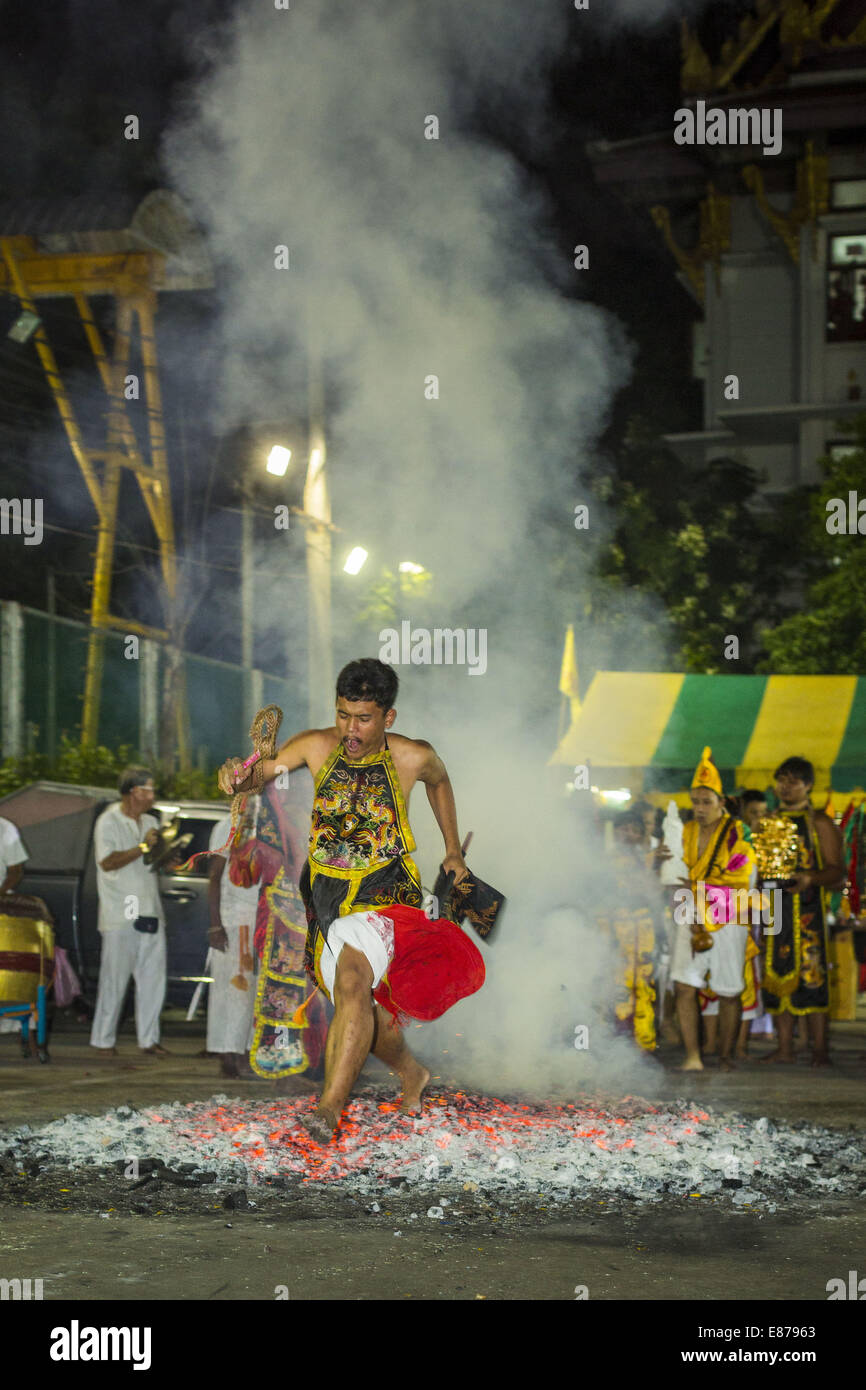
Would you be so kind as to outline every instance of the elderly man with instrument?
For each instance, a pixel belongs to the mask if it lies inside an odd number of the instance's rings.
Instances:
[[[152,1055],[165,1056],[168,1051],[160,1046],[160,1014],[166,989],[166,945],[164,913],[159,892],[156,864],[145,862],[159,842],[158,820],[150,812],[155,796],[151,771],[142,767],[128,767],[119,779],[120,800],[107,808],[97,819],[94,834],[101,942],[99,983],[90,1046],[114,1056],[119,1018],[130,977],[135,981],[135,1016],[139,1050]]]

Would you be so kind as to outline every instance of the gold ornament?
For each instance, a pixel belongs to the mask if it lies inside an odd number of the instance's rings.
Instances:
[[[775,815],[762,818],[752,836],[752,845],[755,852],[759,877],[764,880],[784,880],[792,878],[796,871],[799,854],[799,838],[796,824],[789,816]]]

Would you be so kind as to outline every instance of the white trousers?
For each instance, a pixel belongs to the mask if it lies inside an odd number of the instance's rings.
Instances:
[[[225,952],[212,948],[209,955],[209,973],[212,979],[208,994],[207,1029],[207,1048],[209,1052],[242,1054],[248,1052],[252,1042],[256,985],[254,973],[242,969],[240,946],[241,926],[228,923],[224,915],[222,920],[228,939]],[[253,953],[254,921],[248,928],[248,950]]]
[[[675,941],[670,971],[671,979],[699,989],[708,987],[721,997],[734,997],[740,995],[745,987],[744,972],[746,945],[749,932],[748,926],[732,922],[722,925],[710,933],[713,944],[707,951],[693,954],[691,946],[692,935],[689,926],[683,923],[677,924]]]
[[[131,976],[135,984],[135,1016],[138,1045],[144,1048],[157,1044],[160,1038],[159,1021],[166,991],[166,938],[163,924],[154,935],[136,931],[131,921],[101,932],[101,954],[98,990],[90,1042],[93,1046],[107,1048],[115,1046],[119,1018],[125,994]]]
[[[338,957],[344,944],[363,952],[373,971],[372,989],[376,989],[394,956],[394,928],[390,919],[372,911],[366,911],[339,917],[329,926],[327,939],[320,958],[320,969],[323,983],[332,1002]]]

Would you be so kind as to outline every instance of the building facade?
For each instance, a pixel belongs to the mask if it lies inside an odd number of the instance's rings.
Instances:
[[[682,33],[681,100],[666,129],[631,140],[589,146],[597,180],[614,188],[645,226],[651,221],[670,248],[673,272],[696,301],[692,370],[704,387],[703,419],[693,432],[665,436],[666,443],[685,461],[704,464],[718,457],[736,457],[754,468],[767,496],[819,480],[821,455],[846,448],[845,422],[866,409],[866,0],[760,0],[716,54],[709,54],[684,22]]]

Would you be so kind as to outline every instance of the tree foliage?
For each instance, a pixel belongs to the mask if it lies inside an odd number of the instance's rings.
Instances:
[[[657,646],[671,668],[694,673],[749,673],[761,658],[761,634],[767,617],[781,618],[790,562],[790,527],[805,505],[803,489],[789,494],[771,510],[761,505],[758,476],[748,466],[732,458],[717,459],[704,466],[690,466],[673,456],[658,440],[656,429],[644,421],[634,420],[606,475],[597,485],[597,495],[610,509],[613,521],[610,537],[596,554],[595,573],[601,592],[593,606],[600,615],[646,611],[648,601],[655,601],[658,615]],[[735,663],[725,656],[726,638],[737,637],[740,655]]]
[[[842,456],[822,458],[823,483],[811,496],[788,535],[787,544],[794,552],[803,582],[802,600],[797,611],[761,632],[766,656],[758,669],[781,674],[862,674],[866,668],[866,413],[850,426],[851,449]],[[862,532],[837,534],[829,530],[836,503],[849,510],[849,494],[855,494],[854,507],[863,498]]]
[[[5,796],[23,786],[42,780],[102,788],[116,788],[120,773],[127,766],[140,760],[135,750],[126,744],[113,749],[102,746],[84,748],[63,734],[58,755],[52,762],[46,755],[33,753],[4,759],[0,765],[0,796]],[[157,797],[185,800],[223,800],[218,787],[216,771],[203,772],[196,770],[178,771],[156,765],[153,769]]]

